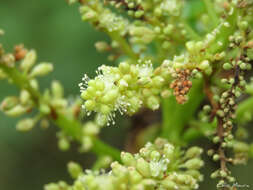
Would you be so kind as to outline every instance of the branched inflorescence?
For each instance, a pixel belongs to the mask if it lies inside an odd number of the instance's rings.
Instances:
[[[245,127],[246,123],[253,120],[253,81],[252,76],[253,45],[252,16],[253,4],[251,0],[211,0],[195,1],[173,0],[68,0],[69,3],[79,2],[82,20],[91,23],[96,29],[106,33],[112,41],[99,41],[94,45],[99,52],[107,52],[109,60],[118,63],[118,66],[101,65],[96,72],[97,76],[91,80],[85,73],[79,86],[82,96],[73,100],[64,98],[64,91],[62,85],[57,81],[52,82],[51,87],[41,92],[37,78],[49,74],[53,69],[53,64],[44,62],[36,65],[36,51],[25,49],[23,45],[16,46],[13,53],[7,53],[0,46],[0,79],[6,79],[20,89],[20,96],[9,96],[2,101],[0,109],[8,116],[20,116],[26,114],[31,116],[21,119],[17,124],[17,129],[23,131],[31,130],[39,122],[42,127],[47,128],[50,120],[62,129],[57,133],[59,147],[63,150],[68,150],[70,141],[76,140],[81,144],[80,151],[85,152],[90,150],[97,154],[98,158],[92,169],[84,171],[77,163],[70,162],[68,166],[69,172],[75,181],[72,186],[64,182],[52,183],[45,186],[46,190],[180,190],[197,189],[203,178],[199,170],[204,164],[200,157],[202,149],[194,146],[183,152],[181,147],[201,137],[212,139],[213,145],[207,153],[220,166],[211,174],[211,178],[219,178],[218,187],[226,190],[234,188],[230,184],[236,182],[236,178],[232,175],[229,164],[245,164],[249,158],[253,156],[253,145],[246,144],[245,139],[249,136]],[[105,125],[115,124],[115,116],[117,112],[131,116],[146,108],[162,111],[162,121],[150,122],[146,115],[139,114],[151,126],[132,126],[142,135],[136,134],[136,142],[141,143],[157,139],[154,143],[148,143],[136,154],[119,151],[98,139],[99,130]],[[83,123],[80,113],[83,109],[88,116],[96,112],[94,120]],[[108,167],[111,162],[111,171],[107,172],[99,169]],[[200,11],[193,10],[195,5],[199,7]],[[200,106],[207,103],[202,110]],[[156,138],[161,136],[167,139]],[[4,31],[0,30],[0,36]]]
[[[167,140],[158,138],[154,144],[148,143],[136,154],[127,153],[122,151],[121,156],[122,164],[114,161],[111,165],[111,171],[107,173],[87,170],[84,173],[79,166],[73,164],[69,164],[69,170],[71,175],[76,179],[72,186],[69,185],[63,182],[47,184],[45,189],[48,190],[60,189],[65,190],[73,189],[84,190],[118,190],[129,189],[133,190],[146,189],[196,189],[199,187],[198,183],[203,180],[203,177],[198,170],[203,166],[203,162],[200,158],[200,156],[203,151],[200,147],[193,147],[184,152],[166,141]]]

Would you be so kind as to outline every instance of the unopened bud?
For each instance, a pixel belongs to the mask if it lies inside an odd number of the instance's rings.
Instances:
[[[49,63],[40,63],[40,64],[34,67],[30,74],[30,77],[43,76],[47,74],[53,70],[53,65]]]
[[[19,121],[16,127],[17,130],[20,131],[24,131],[22,132],[28,131],[32,129],[35,123],[34,119],[28,118],[26,119],[22,119],[24,120]]]
[[[37,57],[36,52],[33,50],[32,50],[28,52],[23,60],[20,65],[20,67],[22,71],[26,71],[26,72],[30,70],[33,65],[35,64]]]
[[[68,170],[68,171],[73,179],[77,179],[79,175],[81,175],[83,171],[81,166],[78,164],[72,161],[70,162],[69,162],[67,166]]]

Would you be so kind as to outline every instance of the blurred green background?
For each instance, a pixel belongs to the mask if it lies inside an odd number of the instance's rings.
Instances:
[[[109,64],[106,55],[96,52],[94,45],[95,42],[107,38],[104,34],[96,31],[87,23],[82,23],[80,17],[77,5],[69,7],[64,0],[53,1],[51,0],[0,0],[0,28],[4,29],[6,33],[5,36],[0,38],[0,43],[3,43],[7,50],[12,51],[14,45],[24,43],[28,49],[32,48],[37,51],[39,61],[46,61],[54,63],[54,72],[40,81],[42,89],[50,85],[51,80],[58,80],[65,86],[65,94],[68,96],[78,96],[79,92],[78,84],[84,72],[90,76],[94,76],[96,68],[102,64]],[[68,161],[72,160],[80,162],[85,168],[89,168],[94,158],[91,154],[78,154],[75,145],[69,152],[60,152],[57,147],[57,140],[55,136],[57,129],[51,126],[48,130],[43,130],[38,127],[27,133],[20,133],[15,130],[16,119],[10,119],[0,112],[0,190],[35,190],[43,189],[43,185],[50,182],[54,182],[62,179],[67,181],[71,181],[66,170],[66,165]],[[117,147],[122,148],[127,128],[125,119],[117,122],[120,127],[115,127],[104,129],[102,136],[107,141]],[[253,164],[251,160],[248,166],[239,166],[234,170],[240,184],[246,184],[250,185],[250,190],[253,186],[252,178]],[[17,89],[9,84],[5,81],[0,81],[0,102],[5,96],[19,93]],[[214,189],[215,185],[206,174],[206,181],[201,185],[201,189]],[[215,166],[211,164],[208,160],[205,169],[205,173],[210,173]],[[199,143],[204,144],[208,142],[204,141]]]

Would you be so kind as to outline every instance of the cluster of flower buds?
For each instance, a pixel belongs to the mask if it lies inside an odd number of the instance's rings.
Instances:
[[[93,144],[93,138],[94,138],[99,134],[101,126],[100,126],[95,122],[97,121],[87,121],[89,122],[85,122],[82,127],[82,131],[80,143],[81,145],[79,149],[80,152],[87,152],[92,148]],[[63,132],[65,131],[62,131],[57,134],[58,140],[58,146],[60,150],[65,151],[69,150],[71,141],[74,139]]]
[[[132,65],[126,62],[121,62],[118,67],[114,67],[102,65],[102,66],[98,68],[97,75],[94,79],[89,79],[85,74],[82,80],[84,81],[79,84],[81,92],[81,97],[85,101],[83,107],[89,115],[93,111],[103,115],[99,118],[106,118],[108,124],[113,121],[115,111],[119,111],[121,114],[125,113],[132,114],[139,110],[139,108],[143,105],[153,110],[158,109],[160,104],[160,94],[170,87],[168,87],[169,73],[168,68],[162,66],[154,70],[150,61],[146,61],[144,64]]]
[[[49,184],[45,186],[45,190],[67,190],[71,189],[78,190],[114,190],[127,189],[131,190],[148,189],[152,190],[159,189],[198,189],[199,185],[198,184],[203,178],[199,171],[199,169],[203,166],[203,162],[200,157],[202,149],[198,147],[191,147],[185,152],[169,143],[164,139],[158,139],[156,140],[154,144],[148,143],[141,149],[139,153],[132,155],[134,154],[122,152],[121,155],[122,164],[115,162],[111,163],[111,171],[107,173],[89,170],[84,172],[82,170],[77,164],[71,162],[68,166],[69,171],[71,175],[76,180],[71,187],[63,182]]]
[[[114,13],[108,8],[105,8],[102,2],[96,1],[96,3],[93,2],[89,0],[90,1],[85,2],[80,8],[80,12],[82,16],[82,20],[91,22],[93,24],[97,27],[108,32],[113,32],[117,31],[120,34],[124,34],[126,29],[127,29],[128,20],[124,19],[122,16],[118,16]]]

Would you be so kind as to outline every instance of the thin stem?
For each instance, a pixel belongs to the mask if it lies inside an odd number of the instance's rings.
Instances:
[[[190,39],[193,40],[197,41],[202,39],[200,35],[196,32],[195,31],[186,21],[182,19],[181,21],[183,24],[184,28],[186,31]]]
[[[53,122],[67,134],[71,136],[74,139],[80,142],[81,142],[82,132],[82,124],[78,121],[74,119],[71,119],[65,115],[61,113],[56,111],[55,109],[51,107],[51,113],[49,114],[49,118],[51,118]],[[18,87],[21,89],[26,89],[31,95],[37,107],[41,106],[40,105],[41,99],[40,92],[35,89],[30,85],[29,80],[16,69],[14,68],[7,67],[4,63],[0,63],[0,68],[11,78],[13,83]],[[91,149],[91,151],[99,155],[109,155],[114,159],[120,161],[120,151],[106,144],[97,138],[93,138],[93,145]]]
[[[120,35],[118,32],[108,32],[108,35],[112,38],[110,39],[114,40],[119,43],[119,45],[121,49],[124,53],[125,54],[135,61],[137,64],[138,58],[138,56],[133,50],[129,44],[126,39],[125,39],[121,36]]]
[[[205,4],[207,12],[209,16],[212,21],[213,27],[214,29],[217,25],[218,27],[219,22],[219,18],[215,11],[214,5],[213,1],[212,3],[211,0],[203,0]]]

